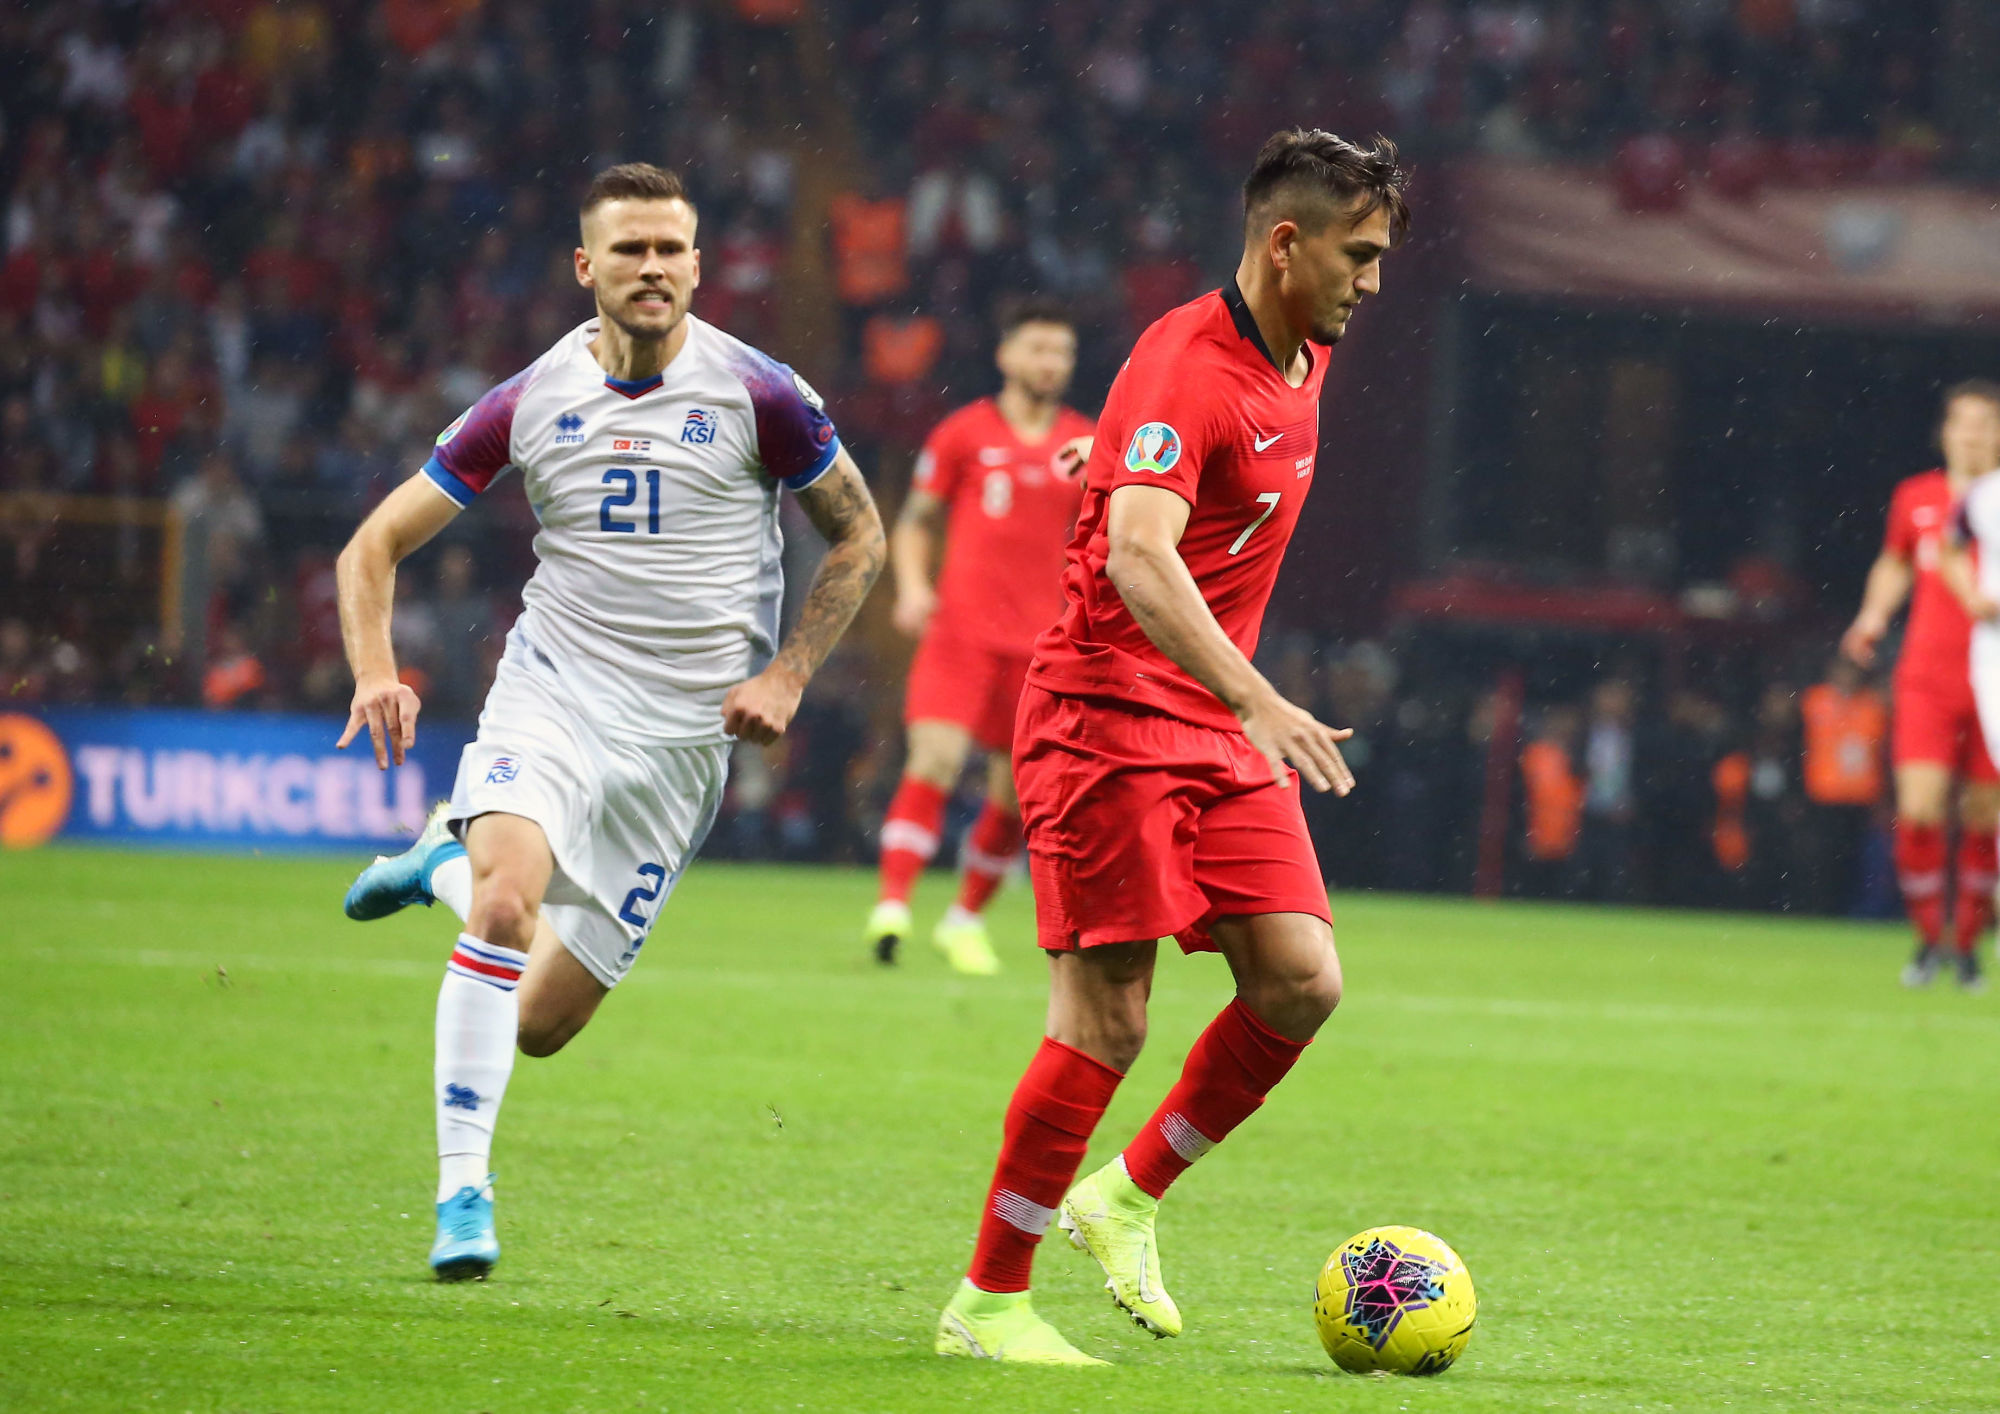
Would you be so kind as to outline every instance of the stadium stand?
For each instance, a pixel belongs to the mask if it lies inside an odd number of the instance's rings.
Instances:
[[[916,439],[942,409],[986,387],[992,302],[1023,287],[1062,294],[1082,330],[1081,402],[1099,395],[1137,329],[1226,270],[1233,233],[1192,219],[1230,203],[1233,177],[1263,134],[1302,115],[1339,130],[1392,132],[1420,162],[1464,155],[1601,161],[1640,202],[1698,165],[1740,185],[1825,169],[1924,172],[1954,160],[1938,113],[1939,6],[1528,0],[1273,0],[1246,26],[1239,11],[1178,0],[1091,7],[1036,0],[967,0],[947,5],[488,0],[166,0],[10,8],[0,25],[0,699],[340,709],[348,692],[331,600],[330,557],[349,527],[474,396],[548,344],[581,313],[568,268],[572,193],[591,166],[637,156],[683,164],[700,199],[707,252],[700,313],[812,370],[892,504]],[[1382,815],[1342,848],[1361,881],[1441,888],[1465,882],[1470,827],[1441,803],[1482,753],[1480,693],[1421,680],[1372,641],[1333,645],[1294,636],[1302,692],[1355,719],[1384,781]],[[759,825],[729,835],[743,851],[852,856],[863,850],[897,663],[862,650],[843,669],[857,692],[826,702],[750,793]],[[466,520],[406,587],[399,647],[445,711],[475,706],[520,575],[530,514],[517,496]],[[1761,726],[1755,701],[1691,704],[1645,680],[1639,728],[1710,762],[1738,739],[1790,740],[1796,725]],[[1702,852],[1682,842],[1627,842],[1643,868],[1592,870],[1606,896],[1701,894],[1659,861]],[[1649,799],[1641,813],[1712,835],[1713,815]],[[1586,809],[1577,850],[1598,855]],[[1574,705],[1600,685],[1567,684]]]

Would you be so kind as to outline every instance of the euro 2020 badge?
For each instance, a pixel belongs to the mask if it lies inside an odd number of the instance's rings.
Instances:
[[[1143,471],[1164,475],[1176,465],[1181,455],[1181,439],[1173,426],[1160,422],[1150,422],[1139,427],[1134,433],[1125,455],[1125,464],[1130,471]]]

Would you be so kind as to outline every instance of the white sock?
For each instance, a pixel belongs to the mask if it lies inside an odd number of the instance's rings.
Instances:
[[[441,1203],[465,1186],[484,1187],[488,1175],[495,1124],[513,1064],[518,1030],[517,984],[528,954],[487,943],[461,932],[441,986],[436,1016],[434,1101],[436,1105]]]
[[[487,1157],[475,1154],[449,1154],[440,1156],[439,1202],[444,1201],[467,1186],[477,1191],[486,1189],[491,1175]]]
[[[469,917],[472,894],[472,883],[469,860],[465,855],[459,854],[437,866],[431,875],[429,887],[434,897],[452,910],[463,921]]]
[[[980,914],[969,911],[955,901],[947,909],[942,921],[944,927],[957,927],[980,922]]]

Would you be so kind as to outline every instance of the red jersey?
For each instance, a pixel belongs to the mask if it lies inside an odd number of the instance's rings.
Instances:
[[[1934,470],[1908,477],[1897,486],[1890,503],[1883,549],[1910,562],[1915,572],[1903,647],[1895,672],[1898,680],[1938,681],[1959,688],[1968,683],[1971,619],[1939,574],[1940,544],[1949,527],[1955,500],[1944,471]]]
[[[1149,641],[1106,576],[1108,507],[1112,492],[1125,485],[1159,485],[1187,499],[1192,509],[1178,549],[1220,627],[1247,657],[1254,653],[1268,600],[1312,477],[1318,444],[1318,404],[1330,347],[1309,343],[1307,378],[1293,389],[1276,367],[1234,281],[1167,314],[1145,331],[1111,387],[1085,474],[1085,495],[1063,578],[1064,616],[1039,638],[1029,680],[1058,695],[1117,699],[1217,729],[1241,731],[1236,715]]]
[[[914,485],[948,503],[946,550],[939,580],[935,623],[964,639],[1024,655],[1061,610],[1063,554],[1082,494],[1081,478],[1063,478],[1054,467],[1055,453],[1071,439],[1091,434],[1092,421],[1073,409],[1061,406],[1049,433],[1035,444],[1021,441],[992,398],[983,398],[948,415],[930,434],[915,465]]]

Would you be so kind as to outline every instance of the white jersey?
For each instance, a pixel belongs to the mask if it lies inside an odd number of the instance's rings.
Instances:
[[[1976,547],[1976,578],[1980,595],[2000,603],[2000,474],[1985,474],[1974,479],[1961,499],[1956,513],[1955,538],[1961,543]]]
[[[1953,521],[1953,538],[1974,548],[1978,589],[1982,596],[2000,604],[2000,472],[1992,472],[1975,479],[1958,504]],[[1987,620],[1975,621],[1971,637],[1968,668],[1982,734],[1989,747],[2000,740],[2000,624]]]
[[[563,678],[574,707],[612,735],[661,743],[722,740],[721,702],[728,688],[759,671],[775,654],[782,587],[778,484],[801,490],[826,472],[839,449],[838,438],[814,391],[786,366],[689,314],[687,340],[661,376],[635,383],[609,378],[588,349],[600,326],[595,318],[569,333],[528,368],[490,391],[441,435],[423,473],[457,505],[466,506],[510,467],[518,467],[540,528],[533,544],[539,564],[523,591],[524,611],[515,632]]]

